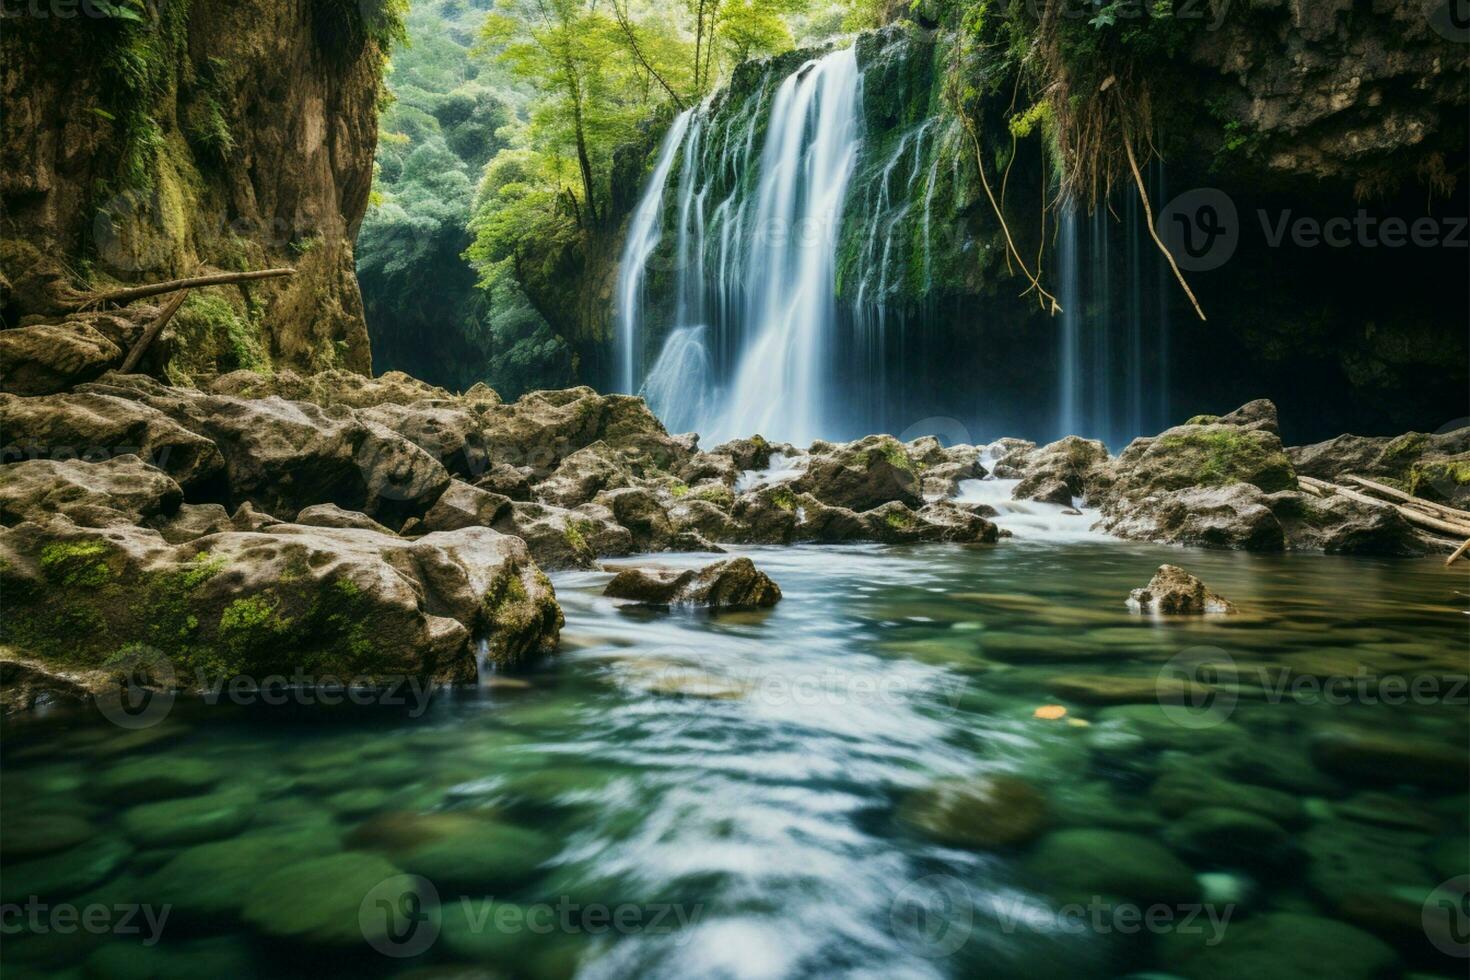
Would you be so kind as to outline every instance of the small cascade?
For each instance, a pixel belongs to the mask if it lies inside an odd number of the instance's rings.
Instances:
[[[483,687],[487,686],[496,669],[490,654],[490,646],[488,637],[483,637],[478,641],[476,658],[478,686]]]
[[[960,482],[954,501],[970,504],[986,504],[996,511],[993,521],[1000,527],[1011,532],[1018,542],[1043,541],[1050,542],[1090,540],[1110,540],[1107,535],[1091,530],[1099,517],[1098,511],[1035,501],[1012,499],[1013,490],[1022,481],[1014,479],[999,479],[992,476],[981,480],[965,480]],[[992,468],[999,454],[995,445],[983,448],[980,459],[987,470]]]
[[[643,291],[648,262],[660,242],[663,192],[670,172],[691,120],[693,110],[687,110],[676,118],[664,140],[650,183],[631,219],[619,271],[616,313],[618,380],[619,391],[636,392],[639,374],[638,361],[642,340]]]

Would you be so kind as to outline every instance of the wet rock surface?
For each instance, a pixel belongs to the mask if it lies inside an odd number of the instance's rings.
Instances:
[[[711,609],[750,609],[774,606],[782,598],[779,586],[756,567],[750,559],[741,557],[718,562],[699,569],[678,570],[654,567],[633,567],[620,569],[604,590],[604,595],[648,605],[671,606],[686,606]]]
[[[1128,602],[1130,609],[1159,614],[1184,614],[1229,613],[1234,611],[1234,604],[1208,589],[1202,581],[1177,565],[1161,565],[1147,586],[1131,592]]]

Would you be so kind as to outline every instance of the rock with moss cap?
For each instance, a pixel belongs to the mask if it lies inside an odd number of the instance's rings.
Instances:
[[[1108,494],[1110,500],[1194,488],[1249,484],[1267,493],[1297,489],[1296,474],[1275,430],[1275,409],[1263,400],[1248,405],[1220,419],[1194,421],[1171,428],[1157,436],[1136,439],[1119,456],[1114,467],[1115,481]]]
[[[306,675],[374,683],[411,677],[463,682],[476,676],[476,640],[485,639],[491,659],[509,666],[554,652],[562,620],[552,589],[519,540],[483,527],[436,533],[411,541],[366,529],[278,525],[263,533],[228,532],[173,546],[156,533],[132,527],[82,528],[60,518],[45,526],[27,523],[0,533],[0,582],[8,601],[0,636],[29,657],[71,668],[103,668],[140,646],[166,660],[178,686],[190,686],[199,675]]]
[[[791,486],[796,492],[808,492],[823,503],[862,512],[895,500],[914,509],[923,505],[920,466],[909,455],[905,446],[889,436],[870,436],[856,442],[838,445],[816,443],[806,470]]]
[[[1163,966],[1171,972],[1196,980],[1232,980],[1243,977],[1277,980],[1307,976],[1333,977],[1342,980],[1366,980],[1395,975],[1399,960],[1392,947],[1368,933],[1333,919],[1287,912],[1270,912],[1229,926],[1217,935],[1208,929],[1174,931],[1159,938],[1159,954]]]

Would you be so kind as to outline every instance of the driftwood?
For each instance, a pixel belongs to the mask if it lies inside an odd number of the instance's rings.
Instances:
[[[1468,539],[1456,549],[1446,560],[1446,567],[1452,566],[1459,558],[1467,553],[1470,549],[1470,538],[1466,538]]]
[[[178,290],[176,294],[162,310],[155,320],[145,329],[142,335],[129,352],[120,369],[120,373],[127,374],[134,371],[151,344],[161,332],[186,299],[189,290],[184,288]]]
[[[1460,522],[1470,526],[1470,511],[1464,510],[1415,497],[1398,489],[1360,476],[1346,475],[1341,479],[1362,487],[1373,493],[1386,497],[1451,522]]]
[[[147,285],[125,288],[102,293],[86,294],[86,304],[91,305],[108,303],[123,304],[185,289],[209,286],[232,284],[295,275],[296,270],[291,267],[243,272],[219,273],[174,280]]]
[[[1386,501],[1352,490],[1309,477],[1299,476],[1299,484],[1320,496],[1337,495],[1366,504],[1394,509],[1409,523],[1426,530],[1459,539],[1470,537],[1470,524],[1446,521],[1428,514],[1420,510]]]

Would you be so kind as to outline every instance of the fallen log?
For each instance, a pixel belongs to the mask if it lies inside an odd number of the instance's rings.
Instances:
[[[86,294],[85,305],[93,305],[106,303],[123,304],[184,289],[221,285],[226,285],[295,275],[296,270],[291,267],[243,272],[218,273],[114,290],[103,293]]]
[[[1385,496],[1409,506],[1424,510],[1432,515],[1451,522],[1460,522],[1470,525],[1470,512],[1419,498],[1398,489],[1360,476],[1346,475],[1341,478],[1375,493]]]
[[[1458,539],[1470,538],[1470,524],[1453,523],[1433,517],[1421,511],[1386,501],[1352,490],[1309,477],[1298,476],[1299,483],[1320,496],[1336,494],[1369,505],[1394,509],[1408,522],[1418,527]]]
[[[150,345],[161,332],[184,302],[188,294],[188,288],[180,289],[177,293],[163,309],[157,318],[148,326],[129,352],[120,369],[120,373],[127,374],[135,370]]]
[[[1452,566],[1459,558],[1467,553],[1470,549],[1470,538],[1463,543],[1446,559],[1446,567]]]

